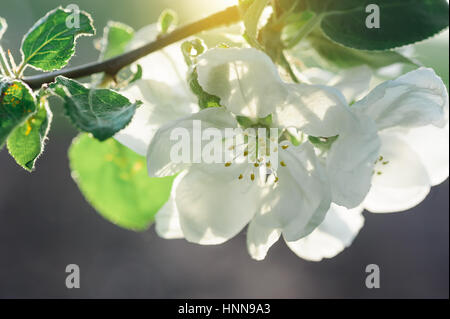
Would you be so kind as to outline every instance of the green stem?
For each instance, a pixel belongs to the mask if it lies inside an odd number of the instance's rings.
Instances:
[[[296,36],[287,43],[286,48],[286,49],[290,49],[297,45],[297,44],[309,35],[321,22],[324,16],[324,14],[315,14],[299,31]]]
[[[13,75],[9,65],[5,54],[2,47],[0,45],[0,72],[1,70],[3,74],[7,76],[12,77]]]
[[[281,55],[281,65],[288,73],[294,83],[300,83],[300,81],[294,72],[291,66],[291,65],[287,59],[285,53],[284,55],[284,51]]]

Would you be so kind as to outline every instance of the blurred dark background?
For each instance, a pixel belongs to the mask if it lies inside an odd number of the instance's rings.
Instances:
[[[17,166],[5,150],[0,152],[0,298],[449,298],[449,181],[433,189],[426,200],[414,209],[403,213],[378,215],[365,213],[366,225],[351,247],[335,258],[318,263],[307,262],[294,255],[281,241],[272,248],[267,258],[261,262],[252,261],[246,250],[244,233],[224,245],[211,247],[193,245],[181,240],[171,241],[160,239],[152,229],[143,233],[135,233],[118,228],[100,217],[85,201],[70,176],[67,157],[67,149],[76,133],[55,106],[56,115],[49,141],[35,173],[29,174]],[[2,43],[3,47],[12,49],[17,58],[21,37],[35,21],[55,6],[75,3],[93,15],[96,26],[100,33],[108,20],[122,21],[137,29],[155,20],[163,8],[170,7],[178,11],[182,22],[190,21],[226,6],[229,0],[157,0],[153,1],[137,0],[82,0],[65,1],[59,0],[0,0],[0,15],[8,20],[9,28]],[[418,56],[423,63],[436,69],[448,86],[448,32],[416,46]],[[96,59],[97,54],[90,39],[80,39],[77,54],[70,64],[75,65]],[[81,267],[81,288],[69,290],[65,285],[65,266],[74,263]],[[365,286],[365,266],[374,263],[381,268],[381,288],[369,290]]]

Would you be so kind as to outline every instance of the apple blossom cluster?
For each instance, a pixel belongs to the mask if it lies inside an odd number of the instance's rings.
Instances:
[[[205,245],[222,244],[246,228],[248,252],[256,260],[264,259],[270,247],[282,237],[293,252],[304,259],[316,261],[333,257],[349,246],[364,224],[363,209],[376,213],[398,212],[412,208],[424,200],[431,188],[447,179],[449,174],[449,157],[448,94],[444,83],[431,69],[421,68],[374,86],[371,69],[362,66],[337,74],[314,68],[299,71],[300,84],[289,80],[267,54],[255,48],[242,47],[219,47],[210,49],[195,57],[192,64],[188,66],[178,43],[139,60],[143,70],[142,78],[122,92],[127,98],[143,101],[129,125],[114,136],[116,140],[139,154],[146,156],[149,176],[159,178],[176,175],[169,200],[156,215],[156,231],[161,237],[169,239],[184,238],[190,242]],[[242,130],[238,154],[222,162],[207,162],[197,159],[181,162],[174,159],[173,152],[176,143],[172,133],[181,128],[194,136],[212,128],[222,132],[228,129]],[[201,107],[185,77],[194,72],[201,89],[207,94],[218,98],[220,106]],[[158,30],[154,24],[138,32],[129,46],[130,50],[158,36]],[[246,133],[250,129],[256,132],[260,129],[277,129],[277,137],[256,133],[256,142],[251,143]],[[227,139],[221,139],[218,144],[226,144]],[[272,151],[277,154],[275,164],[272,155]],[[237,149],[233,146],[218,149]]]

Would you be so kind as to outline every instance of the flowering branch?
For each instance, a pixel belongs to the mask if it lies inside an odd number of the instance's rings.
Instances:
[[[38,89],[44,84],[53,82],[57,76],[64,76],[70,78],[78,78],[88,76],[97,73],[103,72],[111,76],[115,76],[120,70],[145,56],[186,38],[201,32],[222,26],[239,22],[241,19],[240,11],[238,6],[233,6],[198,21],[176,29],[172,32],[162,36],[156,40],[141,47],[105,61],[94,62],[83,65],[48,73],[25,77],[23,81],[29,85],[32,89]]]

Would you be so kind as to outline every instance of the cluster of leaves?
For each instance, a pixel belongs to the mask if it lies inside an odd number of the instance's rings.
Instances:
[[[54,95],[61,97],[64,101],[64,109],[73,124],[81,131],[91,133],[100,140],[106,140],[125,127],[130,121],[141,102],[132,102],[113,90],[89,88],[82,84],[73,80],[62,77],[57,77],[55,82],[37,92],[33,92],[29,86],[22,80],[22,75],[27,66],[41,71],[48,72],[60,69],[66,66],[75,52],[75,45],[78,37],[95,35],[95,31],[91,17],[86,12],[79,12],[77,24],[72,26],[70,22],[73,12],[61,8],[57,8],[38,21],[24,37],[21,45],[22,61],[17,67],[11,55],[8,60],[2,48],[2,76],[0,80],[0,147],[6,143],[10,153],[23,168],[32,171],[36,160],[43,151],[46,138],[50,128],[52,116],[47,100],[49,96]],[[106,46],[102,53],[102,58],[112,56],[117,48],[112,49]],[[1,18],[0,34],[3,35],[6,30],[6,22]],[[121,37],[114,33],[110,35]]]
[[[375,3],[379,9],[379,28],[369,28],[366,23],[372,12],[367,10],[368,6],[375,2],[368,0],[279,0],[275,1],[263,0],[241,0],[241,6],[244,12],[244,20],[246,28],[246,36],[250,44],[264,50],[277,62],[284,67],[286,63],[283,52],[294,47],[304,40],[312,50],[330,64],[340,68],[346,68],[364,64],[376,69],[396,63],[414,64],[415,62],[392,49],[427,39],[441,31],[448,26],[448,3],[444,0],[380,0]],[[263,10],[270,1],[273,10],[268,22],[259,30],[258,26]]]
[[[74,142],[69,155],[73,175],[81,190],[90,203],[106,218],[123,227],[135,230],[144,230],[152,222],[154,215],[168,198],[173,178],[159,179],[148,179],[145,159],[116,142],[111,137],[127,125],[134,115],[136,110],[142,103],[138,101],[131,101],[111,87],[119,82],[126,85],[140,78],[143,70],[138,66],[138,71],[134,73],[128,68],[121,70],[114,80],[107,74],[94,75],[91,83],[87,85],[62,76],[57,77],[55,81],[35,92],[23,81],[23,72],[28,67],[45,72],[58,70],[66,66],[75,52],[76,41],[79,36],[94,36],[95,30],[90,15],[81,11],[76,25],[70,24],[73,12],[62,8],[57,8],[38,21],[23,38],[21,49],[22,61],[17,67],[11,55],[6,55],[0,46],[0,148],[6,145],[9,152],[19,165],[30,172],[34,170],[37,158],[42,154],[52,122],[52,113],[49,107],[48,99],[53,95],[62,99],[65,113],[75,127],[83,133]],[[134,30],[128,26],[115,22],[110,22],[105,29],[103,38],[99,41],[100,47],[100,60],[109,59],[125,52],[127,44],[134,38]],[[169,14],[165,14],[162,24],[166,33],[172,24]],[[0,17],[0,39],[4,34],[8,26],[4,19]]]
[[[135,230],[145,230],[152,222],[155,214],[168,199],[174,177],[160,179],[148,178],[145,159],[115,141],[112,137],[130,122],[141,102],[130,100],[117,91],[142,77],[142,68],[137,65],[137,71],[128,66],[116,74],[95,74],[88,85],[62,76],[35,92],[23,81],[23,73],[29,67],[44,72],[58,70],[66,66],[74,54],[77,38],[81,36],[93,36],[95,31],[91,17],[86,12],[78,12],[78,21],[72,21],[74,13],[67,9],[57,8],[38,21],[23,38],[21,49],[22,61],[17,67],[11,54],[0,47],[0,150],[5,145],[16,162],[28,171],[34,170],[37,159],[42,153],[53,120],[48,100],[52,95],[62,99],[65,113],[75,127],[83,133],[74,140],[69,152],[69,157],[73,176],[85,198],[107,219],[122,227]],[[296,77],[286,56],[286,52],[300,44],[305,44],[328,64],[338,68],[347,68],[364,64],[376,69],[396,63],[415,64],[412,60],[400,54],[395,48],[420,41],[432,36],[448,26],[448,5],[446,0],[378,0],[377,4],[382,12],[380,19],[381,28],[367,28],[366,23],[368,13],[365,8],[374,1],[368,0],[240,0],[240,8],[245,27],[244,39],[251,45],[266,52],[274,61],[286,69],[296,82]],[[98,42],[100,51],[99,60],[103,61],[124,54],[135,35],[133,28],[118,22],[111,22],[105,27],[103,37]],[[192,91],[197,96],[200,108],[220,107],[220,98],[205,92],[199,84],[195,66],[196,58],[207,49],[202,41],[196,39],[184,42],[181,49],[190,68],[187,80]],[[161,15],[158,23],[161,36],[173,30],[177,22],[176,13],[167,9]],[[310,137],[310,141],[323,150],[327,150],[336,138],[326,139]],[[0,41],[7,28],[6,21],[0,17]],[[266,9],[271,9],[268,21],[261,21]]]

